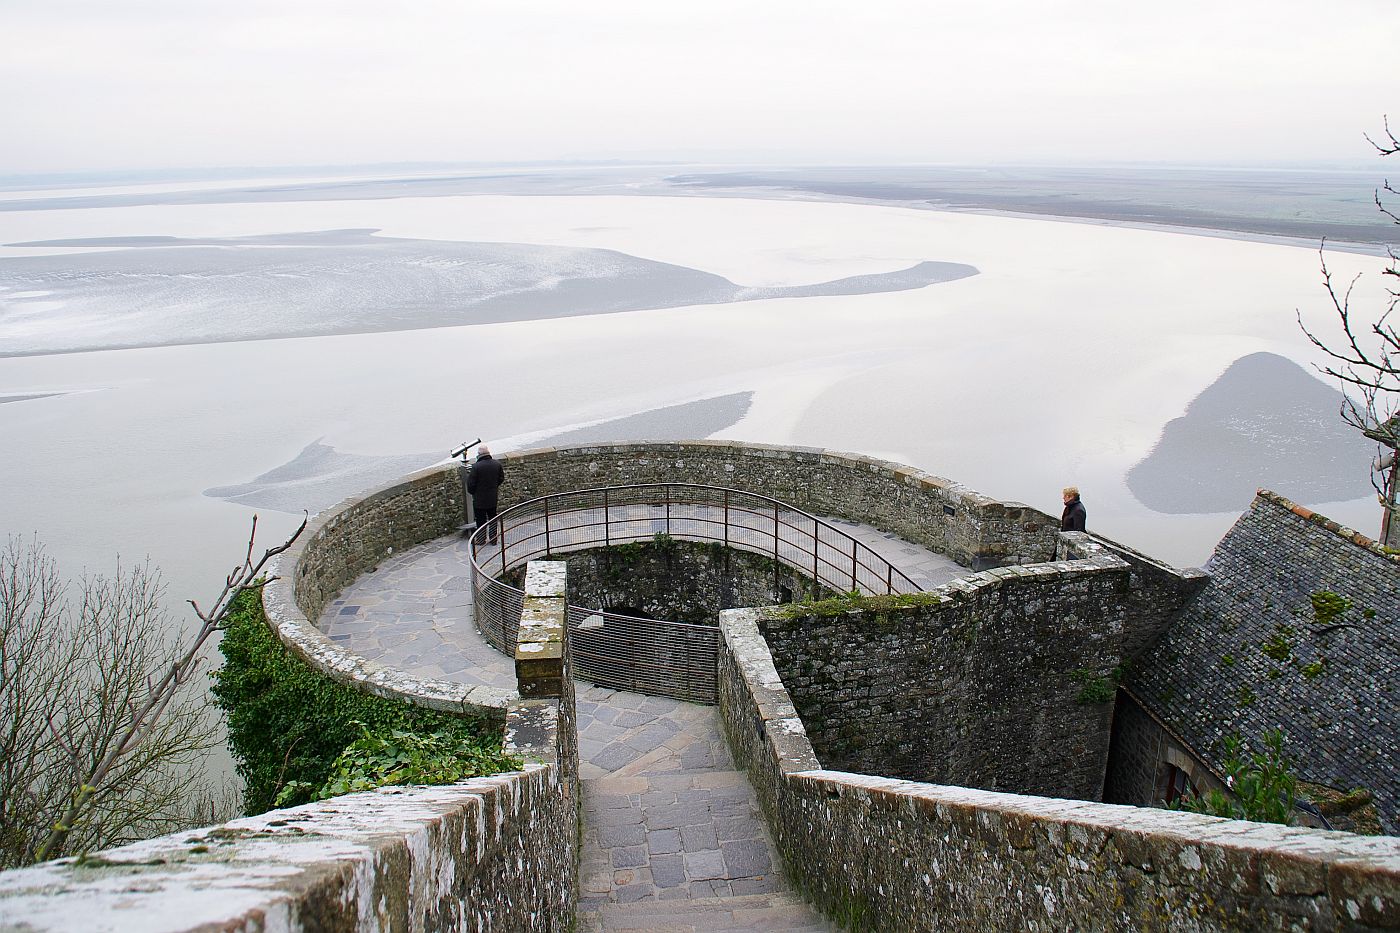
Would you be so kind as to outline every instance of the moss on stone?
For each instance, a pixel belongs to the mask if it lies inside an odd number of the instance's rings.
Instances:
[[[810,617],[831,618],[850,613],[873,613],[872,621],[877,625],[883,620],[888,623],[887,613],[891,611],[933,606],[947,601],[947,597],[934,593],[921,592],[870,596],[851,594],[821,600],[797,602],[771,610],[777,617],[790,620]]]

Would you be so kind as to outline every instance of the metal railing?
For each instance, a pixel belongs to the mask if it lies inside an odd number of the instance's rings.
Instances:
[[[826,589],[874,594],[917,592],[922,588],[865,544],[826,521],[768,497],[726,488],[680,483],[603,487],[549,495],[513,506],[474,532],[470,542],[474,612],[479,630],[496,649],[513,654],[524,594],[500,578],[531,560],[565,555],[573,551],[655,540],[659,534],[681,541],[712,543],[766,556],[807,576]],[[575,675],[595,683],[697,702],[715,703],[715,664],[718,630],[713,626],[667,622],[605,612],[598,608],[570,605],[568,612]]]

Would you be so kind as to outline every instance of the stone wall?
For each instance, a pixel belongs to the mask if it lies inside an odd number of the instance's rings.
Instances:
[[[1128,661],[1138,657],[1161,635],[1174,616],[1205,584],[1210,575],[1198,568],[1178,569],[1102,536],[1072,532],[1061,534],[1056,559],[1077,559],[1109,553],[1125,562],[1130,570],[1128,603],[1124,627],[1123,655]]]
[[[1136,700],[1128,690],[1120,688],[1115,705],[1110,751],[1103,798],[1106,802],[1145,806],[1163,804],[1168,765],[1180,769],[1197,793],[1203,794],[1226,785],[1202,763],[1193,756],[1190,750]]]
[[[317,623],[326,603],[339,594],[344,587],[394,553],[457,530],[461,523],[463,503],[461,486],[455,465],[422,471],[357,499],[348,500],[313,517],[297,540],[277,558],[271,581],[262,589],[263,607],[272,629],[288,648],[312,667],[336,681],[376,695],[393,698],[445,712],[461,712],[502,722],[508,705],[517,697],[514,691],[416,677],[359,656],[323,635]]]
[[[820,604],[818,612],[797,606],[760,610],[756,617],[778,670],[822,763],[834,769],[972,787],[1099,800],[1108,751],[1111,702],[1080,702],[1086,679],[1107,677],[1120,662],[1128,569],[1115,558],[1098,558],[1065,564],[1002,568],[974,575],[917,597],[900,599]]]
[[[1284,749],[1301,779],[1341,791],[1364,788],[1373,794],[1385,831],[1400,833],[1400,671],[1400,557],[1386,554],[1368,539],[1272,493],[1263,491],[1217,547],[1207,566],[1211,580],[1178,615],[1170,628],[1141,658],[1126,683],[1147,709],[1175,732],[1198,759],[1220,772],[1225,737],[1238,734],[1250,748],[1259,749],[1268,730],[1279,729],[1285,737]],[[1325,592],[1345,599],[1334,618],[1316,611],[1312,597]],[[1115,760],[1114,769],[1134,767]]]
[[[617,443],[565,449],[544,448],[500,457],[508,476],[501,492],[501,508],[554,492],[615,485],[682,482],[737,489],[774,498],[817,515],[833,515],[870,524],[976,569],[1052,559],[1059,521],[1020,503],[1005,503],[979,494],[962,485],[902,465],[858,455],[811,448],[780,447],[725,441],[695,441],[675,443]]]
[[[392,554],[455,531],[462,523],[464,504],[462,488],[455,466],[426,469],[359,498],[338,504],[313,518],[301,537],[280,560],[281,568],[295,567],[293,583],[295,603],[308,619],[318,619],[325,605],[349,584]]]
[[[523,663],[519,694],[504,712],[505,748],[527,759],[522,771],[434,787],[391,787],[267,813],[218,826],[170,835],[76,859],[69,858],[0,874],[0,929],[31,932],[93,930],[96,917],[110,929],[139,931],[268,930],[303,931],[568,931],[574,928],[578,854],[578,760],[572,681],[568,677],[563,564],[539,563],[527,572],[526,601],[530,625],[522,625]]]
[[[720,609],[771,604],[835,595],[814,585],[811,578],[767,557],[731,548],[672,539],[661,547],[647,542],[573,552],[558,557],[568,560],[570,595],[576,605],[607,610],[613,607],[632,607],[648,618],[694,624],[715,624]]]
[[[1400,928],[1400,841],[1233,821],[1192,814],[974,790],[821,770],[751,609],[721,615],[720,714],[735,758],[753,782],[788,870],[820,907],[852,929],[902,931],[987,930],[1352,930]]]

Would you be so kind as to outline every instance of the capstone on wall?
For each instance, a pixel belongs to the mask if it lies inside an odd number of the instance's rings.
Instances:
[[[774,661],[820,760],[827,768],[940,783],[1099,800],[1108,750],[1111,702],[1079,700],[1088,679],[1100,680],[1111,699],[1110,676],[1120,662],[1128,571],[1120,560],[1100,558],[1069,563],[989,570],[934,590],[912,607],[813,612],[800,606],[761,610],[756,618]]]
[[[1365,930],[1400,928],[1400,841],[1228,820],[1194,814],[1008,794],[822,770],[761,633],[756,610],[735,609],[721,614],[720,716],[738,765],[748,770],[789,875],[824,911],[854,929],[877,931],[1006,931]]]

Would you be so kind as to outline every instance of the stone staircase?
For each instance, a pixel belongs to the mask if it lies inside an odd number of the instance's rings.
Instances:
[[[596,687],[581,688],[577,698],[582,784],[583,836],[579,882],[578,927],[579,931],[651,931],[655,933],[697,933],[703,931],[829,931],[833,927],[788,887],[748,776],[736,768],[720,731],[716,708]]]
[[[587,913],[580,911],[577,928],[580,933],[613,933],[620,931],[646,931],[650,933],[703,933],[726,931],[792,931],[796,933],[826,933],[833,928],[817,915],[803,900],[791,893],[776,893],[666,901],[650,901],[627,904],[607,903]]]

